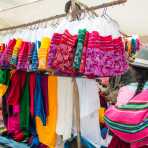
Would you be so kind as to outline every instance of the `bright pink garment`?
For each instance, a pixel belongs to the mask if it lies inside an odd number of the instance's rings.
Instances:
[[[114,106],[112,106],[106,111],[105,115],[110,121],[121,124],[128,125],[140,125],[140,123],[142,123],[146,125],[147,123],[146,121],[148,117],[148,110],[147,108],[143,109],[135,110],[119,109]],[[148,103],[148,89],[146,89],[139,94],[134,97],[133,96],[134,93],[136,89],[136,85],[132,84],[131,85],[123,87],[122,90],[122,96],[120,99],[118,103],[119,104],[128,104],[124,102],[129,102],[129,100],[134,103],[144,103],[144,102]],[[117,136],[124,141],[128,142],[129,143],[134,143],[144,139],[148,137],[148,127],[145,127],[139,131],[133,133],[129,133],[125,132],[115,129],[114,130],[112,126],[109,126],[110,130]],[[126,101],[122,102],[121,98],[123,99],[126,98]],[[145,140],[141,144],[145,145],[143,144],[145,144]],[[127,94],[127,89],[130,92],[128,93]],[[121,92],[119,92],[119,95],[121,95]],[[148,144],[148,140],[147,142],[146,144]],[[128,97],[131,96],[133,97]],[[139,142],[138,144],[140,144]],[[125,129],[126,131],[126,128]]]
[[[116,136],[120,137],[120,139],[129,143],[135,143],[135,142],[143,139],[147,137],[148,136],[147,132],[148,134],[148,128],[146,128],[143,130],[139,132],[132,134],[128,134],[114,129],[110,128],[110,129]],[[147,143],[148,145],[148,142]]]
[[[34,97],[35,93],[36,79],[36,73],[30,73],[29,82],[29,90],[30,94],[29,92],[30,98],[30,109],[31,117],[34,117]]]
[[[32,44],[29,42],[23,42],[22,47],[21,46],[18,58],[17,69],[21,70],[25,70],[25,71],[29,69],[29,63],[28,59],[29,61],[28,55],[29,57],[29,53],[32,48]]]
[[[104,37],[99,35],[99,33],[94,31],[95,32],[90,33],[89,36],[87,49],[86,60],[85,74],[91,76],[99,76],[104,77],[121,75],[122,74],[127,70],[128,66],[126,59],[125,54],[123,43],[121,38],[112,39],[112,36],[106,36]]]
[[[72,74],[74,71],[72,66],[74,57],[75,48],[74,48],[76,44],[77,38],[77,36],[73,36],[66,30],[62,36],[60,44],[57,50],[56,56],[54,60],[53,65],[54,68],[59,70],[61,72],[68,74]]]
[[[113,137],[110,144],[109,144],[108,148],[130,148],[130,144],[123,141],[116,136],[113,136]]]
[[[135,97],[130,99],[129,102],[132,103],[148,103],[148,90],[144,90],[139,94],[135,96]],[[140,98],[140,99],[139,100],[139,98]]]
[[[118,109],[113,106],[112,106],[105,112],[105,116],[107,117],[114,122],[125,124],[131,124],[129,125],[133,124],[133,125],[141,123],[143,120],[144,122],[144,119],[148,118],[148,111],[147,109],[137,110],[138,111],[132,110],[122,110]]]

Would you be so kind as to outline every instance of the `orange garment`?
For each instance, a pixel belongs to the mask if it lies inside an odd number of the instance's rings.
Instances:
[[[42,37],[41,45],[39,49],[38,48],[38,53],[39,65],[38,69],[41,70],[46,70],[47,68],[48,58],[48,54],[50,47],[51,42],[50,38],[46,37],[44,37],[43,39]]]
[[[131,38],[130,38],[128,39],[127,40],[128,52],[129,56],[131,53],[132,47]]]
[[[47,117],[46,126],[43,126],[42,122],[39,117],[36,117],[36,126],[39,139],[40,142],[46,145],[50,148],[55,148],[56,144],[56,129],[57,113],[57,77],[51,76],[49,76],[48,79],[48,101],[49,109],[48,107],[49,113],[49,115]]]

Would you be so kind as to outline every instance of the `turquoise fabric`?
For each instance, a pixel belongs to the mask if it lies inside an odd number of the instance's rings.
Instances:
[[[27,144],[19,143],[11,139],[9,139],[5,137],[0,136],[0,143],[3,147],[4,146],[12,148],[29,148],[29,146],[25,145]],[[0,147],[1,147],[1,146],[0,145]]]

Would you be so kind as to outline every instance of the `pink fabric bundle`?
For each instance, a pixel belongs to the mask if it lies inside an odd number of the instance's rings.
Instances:
[[[52,68],[53,66],[53,61],[55,60],[57,51],[58,50],[62,35],[62,34],[55,33],[52,38],[49,52],[48,57],[48,68]]]
[[[121,38],[113,39],[112,40],[112,36],[106,36],[104,37],[99,35],[99,33],[94,31],[95,32],[90,33],[89,35],[87,51],[86,58],[85,74],[87,75],[94,76],[99,76],[104,77],[111,76],[115,76],[123,74],[127,69],[128,67],[128,65],[126,61],[123,43]]]
[[[10,64],[10,60],[12,55],[13,49],[16,43],[16,41],[17,40],[13,39],[11,40],[10,40],[7,46],[3,52],[0,59],[0,65],[4,68],[9,68]]]
[[[25,70],[25,71],[29,69],[29,63],[28,59],[29,61],[28,56],[30,51],[32,47],[32,44],[29,42],[23,42],[22,46],[20,50],[19,57],[18,55],[18,60],[17,69],[24,70]]]
[[[57,51],[54,62],[53,63],[53,67],[61,72],[65,73],[66,74],[72,74],[74,71],[72,67],[74,56],[75,50],[74,46],[75,47],[77,39],[77,36],[73,36],[66,30],[62,36],[59,47],[58,46]]]

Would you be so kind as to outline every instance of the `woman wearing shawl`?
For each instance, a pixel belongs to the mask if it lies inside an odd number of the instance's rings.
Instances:
[[[148,49],[143,48],[137,55],[136,60],[132,63],[130,63],[131,67],[131,73],[136,79],[136,83],[131,83],[127,85],[120,88],[117,99],[117,102],[115,106],[112,106],[106,111],[105,116],[105,121],[111,132],[115,135],[112,140],[109,146],[109,148],[117,147],[124,148],[124,147],[129,148],[127,147],[136,148],[142,147],[148,145]]]

